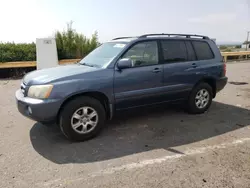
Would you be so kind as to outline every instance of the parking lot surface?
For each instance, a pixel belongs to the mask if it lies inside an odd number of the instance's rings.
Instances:
[[[16,90],[20,87],[21,80],[0,80],[0,186],[5,188],[14,187],[22,188],[61,187],[69,188],[88,187],[105,187],[110,188],[123,187],[165,187],[238,187],[245,188],[250,187],[250,84],[250,62],[244,63],[233,63],[227,65],[227,75],[230,81],[225,88],[217,96],[208,112],[200,115],[192,115],[185,113],[180,107],[170,106],[158,107],[128,111],[117,115],[104,129],[101,135],[90,141],[79,143],[72,143],[66,140],[57,126],[47,127],[26,118],[19,114],[16,108],[14,95]]]

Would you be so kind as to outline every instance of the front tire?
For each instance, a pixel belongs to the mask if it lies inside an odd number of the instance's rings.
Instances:
[[[192,114],[199,114],[203,113],[208,110],[209,107],[211,106],[213,94],[213,91],[210,85],[206,83],[199,83],[191,92],[188,101],[188,112]]]
[[[85,96],[81,97],[79,97],[68,102],[63,108],[61,113],[60,114],[60,123],[59,121],[60,128],[62,132],[69,140],[76,141],[84,141],[92,138],[98,135],[99,131],[100,132],[104,125],[106,119],[106,115],[105,110],[102,104],[97,100],[93,98]]]

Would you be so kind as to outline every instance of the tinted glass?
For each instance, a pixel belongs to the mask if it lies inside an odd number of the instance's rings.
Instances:
[[[193,47],[190,41],[186,41],[186,46],[188,55],[188,59],[189,61],[193,61],[196,60],[196,55],[194,51]]]
[[[163,53],[164,61],[167,62],[180,62],[187,61],[187,54],[186,47],[184,41],[176,41],[166,40],[161,42]]]
[[[214,57],[213,53],[210,48],[207,42],[197,41],[193,41],[192,43],[194,47],[194,49],[196,53],[198,60],[202,60],[213,59]]]
[[[133,64],[133,66],[145,66],[149,65],[158,64],[158,51],[157,42],[155,41],[150,41],[146,42],[142,42],[137,44],[132,47],[126,52],[122,58],[129,58],[132,60]]]

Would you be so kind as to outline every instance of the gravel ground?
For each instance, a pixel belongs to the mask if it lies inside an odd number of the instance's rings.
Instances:
[[[250,187],[250,104],[250,62],[246,63],[227,64],[227,73],[230,83],[217,96],[208,112],[200,115],[190,115],[175,107],[157,107],[129,112],[120,114],[106,126],[102,134],[98,137],[90,141],[79,143],[72,143],[66,140],[60,132],[57,126],[47,127],[26,118],[18,113],[15,104],[14,93],[20,86],[20,80],[0,80],[0,175],[0,187],[36,188],[45,187],[65,187],[69,188],[88,187],[105,187],[109,188],[126,187],[216,187]],[[246,85],[237,85],[238,82],[246,82]]]

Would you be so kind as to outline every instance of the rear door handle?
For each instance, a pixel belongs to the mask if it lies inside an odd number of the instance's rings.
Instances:
[[[196,63],[192,63],[192,67],[195,68],[197,67],[197,64]]]
[[[154,73],[157,73],[161,71],[159,68],[155,68],[155,70],[154,68],[152,72]]]

